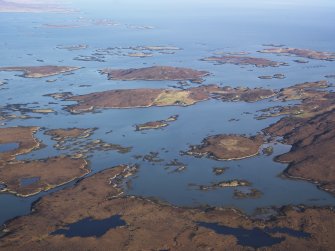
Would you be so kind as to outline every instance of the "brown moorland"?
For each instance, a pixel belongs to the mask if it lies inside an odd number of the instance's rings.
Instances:
[[[203,77],[209,75],[209,72],[205,71],[201,71],[195,70],[188,68],[175,67],[167,66],[152,66],[152,67],[124,69],[111,69],[107,68],[100,71],[103,74],[107,74],[109,80],[136,80],[159,81],[168,80],[177,81],[181,81],[188,80],[192,82],[196,82],[198,83],[203,81]]]
[[[222,56],[216,56],[204,58],[201,60],[204,61],[215,62],[221,64],[225,64],[246,65],[253,65],[257,67],[275,67],[288,65],[286,63],[273,61],[268,59],[254,57],[238,56],[228,55],[224,55]]]
[[[288,106],[283,106],[271,107],[266,109],[260,110],[264,113],[259,118],[273,117],[281,115],[291,115],[295,117],[310,118],[319,114],[329,111],[333,110],[335,107],[335,93],[329,91],[327,88],[333,86],[326,81],[318,81],[314,82],[307,82],[299,84],[289,87],[281,89],[277,94],[275,101],[283,101],[300,100],[301,102],[297,104]]]
[[[60,66],[55,66],[49,65],[47,66],[29,66],[9,67],[0,67],[0,71],[16,71],[23,72],[22,77],[29,78],[40,78],[52,76],[68,72],[71,72],[80,69],[80,67]]]
[[[46,131],[45,134],[48,135],[52,136],[52,139],[55,140],[59,141],[63,141],[69,138],[84,138],[88,137],[92,134],[93,130],[93,129],[72,128],[66,128],[68,129],[54,129]]]
[[[77,96],[72,96],[67,93],[64,96],[65,100],[70,101],[77,101],[78,103],[67,107],[68,110],[73,113],[81,113],[103,108],[133,108],[157,106],[170,106],[174,105],[181,106],[187,106],[213,98],[225,101],[238,101],[253,102],[271,97],[275,95],[274,91],[266,89],[258,88],[251,89],[247,88],[242,88],[220,87],[216,85],[204,85],[202,86],[181,90],[173,89],[150,89],[146,88],[140,89],[128,89],[112,90]],[[49,96],[58,97],[62,97],[62,94],[49,94]]]
[[[265,130],[272,135],[284,137],[284,142],[292,145],[292,149],[287,153],[279,156],[275,159],[281,162],[290,163],[284,173],[288,177],[308,180],[318,184],[320,188],[335,194],[335,154],[335,109],[310,118],[297,118],[287,117],[283,118]]]
[[[87,162],[83,159],[73,159],[69,157],[54,157],[42,160],[20,161],[14,163],[6,164],[0,168],[0,183],[4,183],[5,187],[4,191],[16,194],[16,195],[25,197],[34,195],[42,191],[46,191],[69,182],[85,175],[91,171],[87,167]]]
[[[153,121],[148,122],[141,124],[137,124],[135,125],[136,129],[136,131],[148,130],[152,129],[156,129],[165,127],[169,125],[169,123],[176,121],[178,119],[178,115],[173,115],[168,118],[163,120]]]
[[[331,52],[324,52],[307,49],[289,48],[269,48],[260,51],[258,52],[264,53],[283,54],[289,54],[301,57],[312,59],[322,60],[333,61],[335,60],[335,53]]]
[[[28,153],[39,148],[41,144],[34,136],[39,127],[10,127],[8,128],[0,128],[0,144],[17,143],[18,147],[15,149],[4,152],[0,152],[0,184],[4,185],[3,191],[13,193],[19,196],[30,196],[53,188],[62,185],[85,175],[90,171],[87,167],[87,163],[85,159],[81,158],[74,159],[69,157],[56,157],[39,160],[28,160],[22,161],[16,160],[16,156]]]
[[[17,143],[19,144],[18,148],[7,152],[0,152],[0,166],[4,164],[5,162],[9,161],[14,160],[16,155],[28,153],[40,147],[40,142],[36,139],[34,135],[40,127],[10,127],[8,128],[0,128],[0,144]]]
[[[276,98],[278,101],[296,100],[300,100],[300,103],[290,106],[276,107],[267,109],[262,116],[266,117],[284,115],[289,115],[263,130],[267,133],[275,137],[283,137],[283,142],[292,145],[290,152],[277,157],[276,160],[281,162],[290,163],[284,173],[287,176],[292,178],[308,180],[317,184],[320,188],[335,194],[335,159],[334,155],[335,131],[335,93],[331,92],[327,88],[331,86],[327,81],[318,81],[316,82],[308,82],[296,85],[280,90]]]
[[[24,250],[28,247],[32,250],[107,250],[112,247],[116,250],[252,250],[250,244],[242,242],[232,234],[220,234],[209,227],[213,223],[218,228],[226,228],[250,234],[254,231],[259,231],[276,243],[260,245],[269,250],[330,250],[335,248],[333,240],[334,233],[335,215],[333,210],[326,208],[309,208],[285,207],[280,210],[280,215],[270,220],[253,220],[233,209],[212,208],[208,210],[179,208],[137,197],[124,196],[121,187],[124,178],[132,174],[133,170],[123,166],[118,166],[98,173],[79,182],[73,187],[46,196],[34,204],[34,213],[29,215],[17,218],[7,223],[4,231],[5,235],[0,239],[0,250]],[[76,233],[71,237],[66,237],[65,233],[70,231],[69,225],[88,218],[94,220],[103,220],[116,215],[120,216],[126,225],[115,227],[111,227],[97,237],[94,229],[87,229],[88,236],[80,238],[80,233]],[[61,228],[63,233],[56,234]],[[291,231],[297,235],[290,235]]]
[[[201,145],[191,146],[187,154],[200,157],[205,156],[219,160],[230,160],[241,159],[251,157],[257,155],[261,146],[263,143],[263,139],[260,135],[249,137],[238,135],[226,135],[222,134],[208,137],[204,139]]]

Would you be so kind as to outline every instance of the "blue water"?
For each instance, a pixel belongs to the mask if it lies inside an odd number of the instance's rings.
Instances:
[[[36,183],[41,179],[38,177],[31,177],[29,178],[24,178],[20,179],[20,186],[23,187],[25,187]]]
[[[237,238],[237,244],[244,246],[254,247],[255,249],[265,247],[269,247],[275,244],[277,244],[285,240],[285,237],[274,237],[269,234],[283,233],[293,237],[300,238],[310,238],[311,234],[300,231],[297,231],[289,228],[281,227],[270,228],[260,229],[261,228],[246,229],[239,227],[235,228],[231,227],[223,226],[216,223],[198,222],[199,226],[211,229],[215,231],[216,233],[224,235],[232,235]]]
[[[19,146],[19,144],[14,142],[15,143],[10,143],[0,144],[0,153],[3,152],[7,152],[17,149]]]
[[[329,0],[313,1],[294,0],[290,1],[222,1],[216,0],[202,1],[132,0],[116,1],[98,0],[93,2],[74,0],[72,6],[80,11],[69,14],[12,14],[0,13],[0,42],[1,66],[41,65],[46,64],[80,66],[84,67],[70,75],[60,75],[38,79],[27,79],[17,76],[15,72],[0,72],[0,80],[6,80],[8,88],[0,90],[0,107],[10,104],[26,104],[26,108],[51,108],[57,112],[50,114],[38,114],[39,118],[7,120],[0,127],[19,126],[39,126],[44,127],[35,135],[46,147],[18,157],[19,160],[45,158],[69,152],[53,148],[55,142],[43,133],[49,129],[80,127],[85,128],[98,128],[90,138],[133,147],[131,153],[121,154],[114,151],[106,152],[95,151],[89,158],[92,173],[120,164],[139,164],[140,168],[136,176],[125,189],[128,194],[144,196],[153,196],[176,205],[189,206],[209,205],[238,208],[251,215],[257,208],[292,204],[319,205],[335,205],[335,198],[308,182],[284,179],[279,176],[287,165],[272,162],[274,156],[289,151],[290,147],[280,144],[274,145],[274,153],[270,156],[259,155],[253,158],[236,161],[219,161],[180,155],[180,151],[187,151],[190,145],[198,144],[207,136],[220,133],[232,133],[254,135],[280,118],[256,120],[257,111],[268,107],[282,104],[266,100],[250,104],[241,102],[227,103],[215,100],[205,101],[189,107],[156,107],[141,109],[112,109],[78,115],[70,114],[62,109],[73,102],[60,101],[43,95],[63,91],[82,94],[113,89],[142,88],[164,88],[176,84],[170,81],[110,81],[97,71],[105,67],[124,68],[163,65],[190,67],[211,72],[205,79],[205,84],[215,83],[234,86],[264,87],[278,89],[297,83],[323,79],[325,75],[335,74],[334,62],[311,60],[306,65],[292,61],[299,58],[292,56],[280,56],[258,53],[266,43],[284,44],[291,47],[304,48],[326,51],[335,51],[335,3]],[[78,55],[89,56],[101,48],[138,46],[167,45],[181,47],[175,54],[155,54],[149,58],[135,58],[119,55],[107,55],[104,62],[88,62],[73,60]],[[251,55],[289,63],[289,67],[259,68],[253,66],[217,65],[199,60],[220,51],[234,52],[245,51]],[[263,192],[259,199],[234,199],[233,188],[200,191],[188,185],[192,183],[205,185],[231,179],[246,179],[252,183],[252,187]],[[7,194],[0,194],[0,209],[0,224],[13,217],[29,213],[32,202],[49,193],[42,193],[28,198],[20,198]],[[80,23],[81,19],[104,18],[113,19],[121,25],[111,27],[88,25],[78,28],[45,28],[44,24],[67,24]],[[180,115],[178,120],[161,130],[153,130],[136,133],[134,125],[164,119],[176,114]],[[134,159],[134,155],[144,155],[156,151],[164,161],[159,164]],[[174,172],[165,165],[175,158],[187,165],[183,172]],[[88,49],[74,51],[57,49],[57,45],[71,45],[88,44]],[[285,79],[260,80],[257,76],[281,73],[286,75]],[[212,171],[212,167],[229,167],[223,175],[217,176]],[[130,25],[153,26],[153,29],[138,29]],[[72,186],[74,182],[50,191],[51,192]],[[45,80],[57,80],[50,83]]]
[[[263,230],[268,233],[280,233],[287,234],[293,237],[300,238],[310,238],[311,236],[311,234],[301,231],[297,231],[292,229],[283,227],[279,227],[269,228],[268,227]]]
[[[100,237],[104,235],[108,230],[126,225],[126,223],[119,215],[115,215],[108,218],[100,220],[95,220],[91,218],[86,218],[74,223],[67,225],[65,229],[59,229],[51,233],[51,235],[63,235],[68,238],[75,237]]]

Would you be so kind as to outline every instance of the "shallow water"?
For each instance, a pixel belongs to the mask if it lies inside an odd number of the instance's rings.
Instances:
[[[257,53],[264,43],[285,44],[292,47],[329,51],[335,51],[334,2],[321,0],[316,7],[312,1],[303,2],[299,0],[278,3],[274,1],[240,1],[233,4],[229,1],[161,1],[117,1],[76,1],[72,5],[82,11],[69,14],[0,14],[0,27],[2,38],[0,42],[1,66],[41,65],[46,64],[78,66],[84,67],[70,75],[66,74],[38,79],[21,78],[17,72],[0,72],[0,79],[9,82],[0,91],[0,106],[11,104],[26,104],[26,108],[53,109],[56,113],[44,114],[26,113],[37,118],[8,120],[0,127],[19,126],[39,126],[44,127],[35,135],[46,147],[18,157],[19,160],[44,158],[69,153],[63,150],[56,150],[53,146],[56,142],[43,133],[49,129],[77,127],[97,129],[90,139],[102,139],[109,143],[133,147],[132,151],[126,154],[98,151],[93,152],[89,158],[92,174],[119,164],[139,164],[141,168],[125,189],[128,194],[155,197],[177,205],[188,206],[210,205],[214,206],[235,207],[251,215],[257,208],[287,205],[335,205],[334,196],[320,190],[313,184],[303,181],[289,180],[279,176],[287,165],[273,162],[273,157],[290,150],[290,146],[279,144],[273,145],[275,151],[271,156],[259,155],[255,157],[236,161],[217,161],[210,159],[181,155],[190,145],[199,144],[206,136],[222,133],[230,133],[254,135],[280,118],[256,120],[255,117],[260,109],[283,104],[265,100],[254,103],[235,102],[230,103],[213,100],[203,102],[187,107],[158,107],[135,109],[108,109],[86,114],[72,115],[62,109],[73,102],[60,101],[43,95],[63,91],[82,94],[113,89],[142,88],[163,88],[175,85],[174,81],[110,81],[96,71],[105,67],[123,68],[165,65],[188,67],[210,71],[211,75],[205,78],[205,84],[216,83],[222,85],[260,87],[278,89],[298,83],[323,79],[325,75],[334,74],[334,62],[311,60],[306,65],[293,62],[297,57]],[[135,58],[113,55],[106,56],[106,62],[87,62],[72,59],[79,55],[89,56],[99,48],[139,46],[140,45],[169,45],[183,48],[170,55],[156,53],[152,58]],[[198,60],[211,55],[218,51],[238,52],[243,51],[250,52],[250,56],[256,56],[289,63],[289,66],[260,68],[252,66],[218,65]],[[20,198],[7,194],[0,194],[0,224],[13,217],[29,213],[32,202],[49,193],[75,184],[71,184],[28,198]],[[259,190],[264,194],[259,198],[234,199],[234,188],[217,189],[209,191],[202,191],[189,184],[205,185],[230,179],[246,179],[252,183],[251,187]],[[42,24],[70,24],[78,22],[80,17],[85,19],[96,18],[110,18],[121,24],[112,27],[90,25],[78,28],[45,28]],[[179,114],[179,119],[163,129],[136,132],[134,125],[146,122],[165,119],[175,114]],[[162,162],[154,163],[135,159],[134,155],[145,155],[151,152],[158,152]],[[70,51],[57,49],[56,45],[71,45],[88,44],[86,50]],[[186,169],[180,172],[166,166],[174,158],[186,165]],[[286,79],[261,80],[257,76],[285,73]],[[229,167],[225,173],[218,176],[212,172],[212,167]],[[151,25],[155,29],[135,29],[128,25]],[[45,80],[57,80],[50,83]],[[45,62],[35,61],[41,59]]]

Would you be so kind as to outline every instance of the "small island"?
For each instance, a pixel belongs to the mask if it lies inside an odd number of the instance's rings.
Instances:
[[[166,46],[160,45],[162,46],[156,45],[154,45],[149,46],[143,46],[131,47],[131,49],[135,50],[146,51],[144,50],[151,51],[174,51],[181,50],[181,48],[173,46]]]
[[[157,106],[187,106],[195,104],[199,102],[207,100],[211,98],[228,102],[237,101],[254,102],[272,97],[276,94],[273,90],[258,88],[253,89],[240,87],[235,88],[229,87],[220,87],[216,85],[202,85],[202,86],[185,89],[151,89],[147,88],[137,89],[126,89],[112,90],[87,94],[83,95],[75,96],[70,93],[55,93],[45,95],[50,96],[56,99],[62,99],[68,101],[77,101],[77,104],[67,106],[66,109],[72,113],[81,113],[93,111],[97,109],[108,108],[114,109],[127,108],[133,108]]]
[[[225,102],[236,102],[240,101],[249,102],[255,102],[273,97],[276,95],[276,92],[270,89],[258,88],[253,88],[237,87],[233,88],[228,86],[224,87],[221,87],[211,91],[211,96],[212,98],[221,100]]]
[[[215,56],[204,58],[203,57],[202,61],[206,61],[213,62],[220,64],[225,64],[246,65],[253,65],[257,67],[270,67],[287,66],[287,64],[282,62],[278,62],[263,58],[251,57],[241,56],[227,55],[223,55],[221,56]]]
[[[46,131],[45,134],[48,135],[52,136],[52,139],[55,140],[59,141],[63,141],[69,138],[86,138],[90,136],[93,133],[94,129],[90,129],[74,128],[68,128],[66,129],[54,129]]]
[[[132,57],[144,58],[148,57],[152,57],[154,55],[151,53],[135,52],[133,53],[128,53],[127,56]]]
[[[221,188],[239,187],[247,187],[251,186],[251,184],[250,182],[246,180],[242,180],[234,179],[235,180],[222,181],[217,183],[213,183],[209,185],[196,185],[200,190],[205,191]],[[193,186],[193,184],[190,185]]]
[[[283,74],[279,73],[278,74],[270,75],[264,75],[257,77],[260,79],[268,80],[271,79],[275,78],[276,79],[283,79],[287,77]]]
[[[80,69],[80,67],[60,66],[54,66],[50,65],[48,66],[29,66],[9,67],[0,67],[0,71],[14,71],[23,72],[22,76],[21,74],[20,76],[27,78],[40,78],[52,76],[60,74],[74,71]]]
[[[204,139],[201,145],[191,146],[189,151],[187,151],[187,154],[197,157],[202,157],[204,156],[216,159],[217,160],[234,160],[246,158],[258,155],[259,150],[263,143],[263,137],[259,135],[251,137],[249,137],[238,135],[228,135],[222,134],[208,137]]]
[[[216,175],[221,175],[225,173],[225,171],[229,168],[225,167],[214,167],[212,170],[212,172]]]
[[[91,139],[90,137],[97,128],[91,128],[87,129],[83,128],[68,128],[64,129],[54,129],[48,130],[43,134],[50,135],[52,140],[55,140],[57,143],[53,146],[58,150],[67,150],[69,155],[71,152],[71,157],[77,159],[81,158],[85,158],[89,155],[96,151],[115,151],[119,153],[123,154],[127,153],[131,151],[132,147],[124,147],[120,145],[116,144],[108,143],[100,139]]]
[[[88,45],[84,44],[80,44],[76,45],[60,45],[56,46],[57,49],[61,49],[71,51],[83,50],[88,48]]]
[[[317,115],[331,110],[335,108],[334,97],[334,92],[330,92],[326,89],[332,86],[329,82],[325,81],[318,81],[314,82],[307,82],[299,84],[289,87],[281,89],[275,96],[274,100],[283,102],[295,100],[300,100],[301,102],[297,104],[288,106],[280,106],[270,107],[259,111],[264,112],[257,119],[261,119],[283,115],[290,115],[295,117],[304,118],[310,118]]]
[[[324,52],[307,49],[289,48],[269,48],[259,51],[259,52],[263,53],[282,54],[287,54],[305,58],[313,59],[330,61],[334,61],[335,59],[335,53],[331,52]],[[306,63],[304,62],[298,61],[298,63]]]
[[[164,81],[168,80],[173,81],[180,81],[187,80],[198,83],[203,81],[203,77],[209,75],[209,72],[205,71],[200,71],[187,68],[176,67],[166,66],[151,66],[153,67],[126,69],[111,69],[107,68],[100,71],[101,74],[106,74],[110,80],[124,80],[129,81],[134,80],[157,81]]]
[[[80,55],[75,57],[72,59],[77,61],[92,62],[105,62],[104,57],[100,56],[99,57],[97,56],[90,56]]]
[[[166,127],[170,124],[169,123],[176,121],[178,119],[178,115],[174,115],[164,120],[155,121],[147,122],[142,124],[138,124],[134,127],[136,127],[136,131],[140,131],[153,129],[157,129],[161,128]]]
[[[260,198],[262,196],[262,192],[254,188],[249,188],[249,187],[245,189],[235,189],[234,192],[234,198],[239,199],[248,199],[246,198],[256,199]]]

